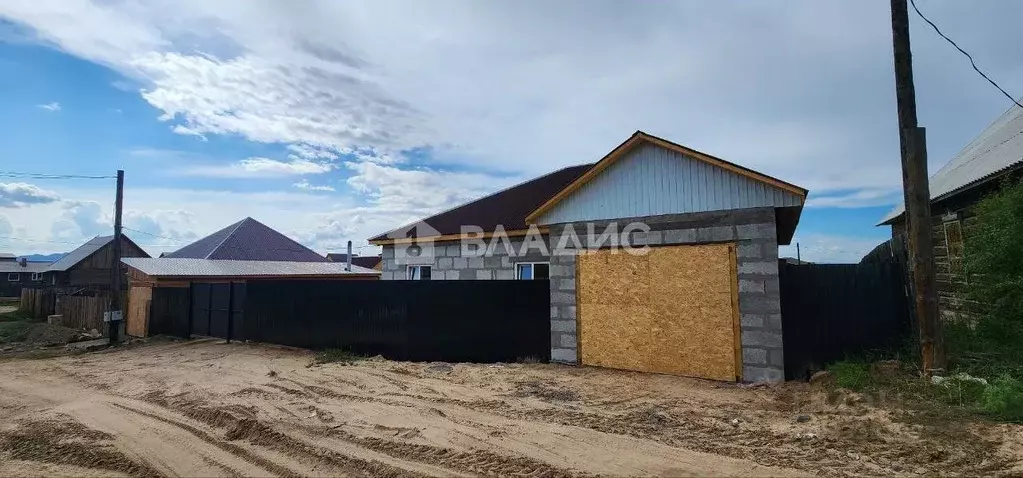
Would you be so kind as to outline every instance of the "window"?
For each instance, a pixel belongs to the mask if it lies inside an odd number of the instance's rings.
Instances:
[[[535,262],[533,263],[520,263],[516,265],[516,278],[520,280],[545,280],[549,279],[549,263],[545,262]]]
[[[963,256],[963,240],[961,224],[960,220],[954,220],[943,224],[947,254],[949,265],[949,272],[954,276],[960,276],[964,273]]]
[[[8,273],[8,281],[12,282],[16,282],[20,281],[20,273]]]
[[[38,272],[34,272],[31,276],[31,280],[34,281],[41,281],[43,277],[43,274]]]
[[[406,279],[411,280],[431,280],[431,266],[416,265],[418,266],[408,266],[407,269]]]

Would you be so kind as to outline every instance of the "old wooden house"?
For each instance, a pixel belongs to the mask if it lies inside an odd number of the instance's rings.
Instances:
[[[113,236],[98,236],[72,251],[46,268],[45,273],[45,281],[49,286],[63,289],[68,293],[75,293],[81,291],[102,291],[109,290],[112,279],[113,247]],[[121,257],[151,257],[146,252],[127,236],[122,236],[121,249]],[[127,288],[127,276],[122,276],[122,286]]]

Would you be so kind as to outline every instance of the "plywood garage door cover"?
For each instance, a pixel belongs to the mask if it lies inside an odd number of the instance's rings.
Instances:
[[[737,294],[734,244],[657,247],[645,255],[636,256],[620,251],[603,250],[577,257],[578,284],[579,351],[582,364],[639,371],[663,373],[731,381],[741,377],[738,337]]]

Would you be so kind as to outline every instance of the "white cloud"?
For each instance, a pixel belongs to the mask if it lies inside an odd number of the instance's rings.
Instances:
[[[6,216],[0,215],[0,236],[10,236],[14,230],[12,225],[10,221]]]
[[[859,263],[864,256],[884,240],[878,238],[817,234],[802,235],[798,234],[793,239],[790,246],[780,246],[779,251],[780,257],[797,257],[797,251],[796,244],[799,243],[799,256],[805,261],[820,263]]]
[[[49,102],[51,103],[37,105],[37,107],[51,112],[56,112],[61,110],[61,105],[57,102]]]
[[[895,188],[866,188],[855,191],[837,191],[831,194],[817,195],[812,194],[807,198],[806,207],[854,208],[890,205],[901,200],[902,190]]]
[[[15,208],[38,204],[46,204],[55,202],[60,200],[59,195],[53,191],[45,190],[34,185],[26,183],[0,183],[0,207],[11,208]]]
[[[253,157],[225,166],[211,165],[197,166],[184,169],[181,173],[185,175],[196,176],[231,178],[270,178],[296,176],[327,173],[333,169],[333,165],[326,163],[319,163],[299,158],[293,157],[287,161],[282,161],[259,157]]]
[[[60,215],[53,223],[51,227],[51,236],[56,239],[68,241],[78,241],[100,235],[108,235],[113,234],[113,217],[99,202],[90,200],[76,201],[66,201],[63,205],[63,210]]]
[[[329,192],[333,192],[336,190],[334,187],[326,185],[314,185],[310,183],[306,180],[303,180],[293,184],[293,186],[303,190],[314,191]]]

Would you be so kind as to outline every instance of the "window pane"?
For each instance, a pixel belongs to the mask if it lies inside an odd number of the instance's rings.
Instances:
[[[545,263],[539,264],[540,263],[533,265],[534,273],[534,279],[549,279],[549,264]]]
[[[532,279],[532,264],[517,264],[517,278],[521,280],[528,280]]]
[[[431,279],[431,267],[429,266],[421,266],[419,267],[420,271],[420,279],[423,280],[427,280]]]

